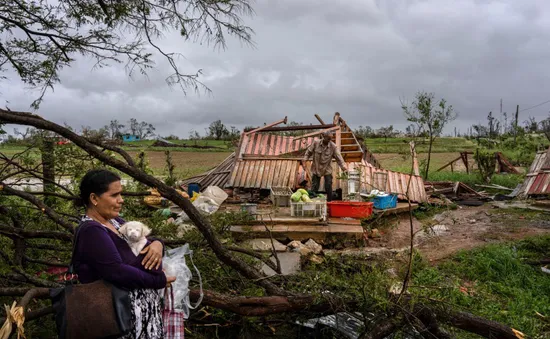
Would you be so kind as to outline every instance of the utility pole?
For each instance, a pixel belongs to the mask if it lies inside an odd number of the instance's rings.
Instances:
[[[503,101],[501,97],[500,102],[500,121],[502,121],[503,117]],[[503,132],[499,131],[500,133],[498,134],[503,134],[501,133]]]
[[[519,109],[519,105],[517,105],[516,110],[515,116],[514,131],[514,143],[516,143],[517,136],[518,124]]]

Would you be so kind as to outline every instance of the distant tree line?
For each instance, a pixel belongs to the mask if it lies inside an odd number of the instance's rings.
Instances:
[[[156,129],[153,124],[142,121],[141,122],[134,118],[132,118],[125,124],[123,124],[117,120],[111,120],[109,124],[98,129],[94,129],[89,126],[81,126],[80,131],[78,131],[66,124],[65,127],[89,139],[96,140],[104,140],[117,141],[121,140],[124,134],[128,134],[133,135],[140,139],[144,139],[155,136],[155,131]],[[14,133],[12,134],[5,133],[4,139],[4,143],[9,144],[26,144],[31,142],[39,136],[43,136],[39,131],[32,127],[28,127],[24,130],[14,129]]]
[[[204,134],[199,133],[198,131],[194,129],[190,131],[188,136],[188,140],[194,141],[203,140],[216,140],[231,141],[238,140],[240,137],[241,131],[234,126],[229,126],[229,128],[219,119],[212,122],[205,130]],[[185,139],[178,136],[172,134],[164,138],[170,140],[178,140]]]

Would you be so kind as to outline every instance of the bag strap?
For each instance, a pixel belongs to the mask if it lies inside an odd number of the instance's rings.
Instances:
[[[199,299],[194,306],[192,306],[190,301],[188,307],[191,309],[196,309],[201,303],[204,295],[203,290],[202,283],[202,279],[199,271],[195,264],[194,264],[192,256],[193,252],[191,249],[189,252],[189,256],[192,264],[197,274],[199,279],[199,283],[200,295]]]
[[[82,225],[80,225],[75,228],[75,233],[73,239],[73,245],[71,257],[68,269],[66,275],[66,276],[71,275],[71,281],[73,280],[72,277],[74,274],[74,259],[76,250],[76,246],[80,229]]]
[[[173,311],[175,310],[174,303],[174,294],[173,289],[171,284],[170,286],[166,287],[164,291],[164,300],[165,298],[164,310]]]

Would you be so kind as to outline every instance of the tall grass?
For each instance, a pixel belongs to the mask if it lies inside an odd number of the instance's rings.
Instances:
[[[548,338],[550,334],[550,328],[547,322],[537,317],[536,312],[545,316],[550,316],[550,280],[547,274],[543,273],[538,266],[530,266],[524,262],[525,258],[539,259],[550,256],[550,236],[546,235],[541,237],[528,239],[513,243],[493,245],[467,252],[461,252],[451,259],[435,267],[424,266],[414,275],[414,284],[420,286],[435,286],[439,288],[416,291],[421,295],[446,302],[457,306],[475,314],[500,322],[523,332],[530,337],[539,338]]]

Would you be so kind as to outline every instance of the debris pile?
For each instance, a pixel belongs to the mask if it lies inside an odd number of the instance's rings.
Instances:
[[[426,193],[432,197],[443,199],[445,203],[453,202],[460,205],[475,206],[480,206],[486,201],[492,200],[489,196],[475,190],[469,186],[461,182],[443,181],[427,181],[425,184]],[[431,202],[437,202],[433,198]]]

